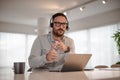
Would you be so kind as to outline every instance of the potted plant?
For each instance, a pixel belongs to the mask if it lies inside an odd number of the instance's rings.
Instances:
[[[115,31],[117,32],[113,34],[113,37],[117,45],[119,57],[120,55],[120,30],[117,30],[119,31]],[[119,61],[115,64],[120,64],[120,61]]]

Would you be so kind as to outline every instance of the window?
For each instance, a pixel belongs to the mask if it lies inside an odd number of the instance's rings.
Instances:
[[[75,49],[76,53],[91,53],[93,54],[91,58],[89,66],[95,67],[94,66],[102,64],[102,65],[106,65],[110,66],[112,64],[116,63],[119,59],[119,57],[117,53],[117,47],[113,39],[112,38],[113,33],[117,30],[120,29],[120,25],[118,24],[114,24],[116,25],[103,26],[96,28],[95,28],[84,30],[79,31],[66,34],[67,35],[72,38],[73,38],[73,39],[75,43],[76,51]]]
[[[34,35],[19,34],[9,33],[2,33],[1,31],[0,36],[0,67],[11,67],[13,66],[13,62],[17,62],[19,61],[21,62],[25,61],[26,62],[28,57],[31,45],[36,36]]]

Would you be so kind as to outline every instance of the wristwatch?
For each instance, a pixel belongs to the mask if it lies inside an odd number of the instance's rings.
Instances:
[[[64,51],[64,53],[68,53],[70,50],[70,48],[68,46],[66,51]]]

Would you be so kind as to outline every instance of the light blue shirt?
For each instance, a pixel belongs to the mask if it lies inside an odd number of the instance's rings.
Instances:
[[[64,63],[65,57],[68,53],[60,52],[61,51],[57,52],[58,54],[58,59],[57,57],[56,61],[52,62],[48,62],[46,59],[46,55],[47,51],[49,51],[51,47],[51,43],[52,44],[56,41],[53,39],[52,32],[49,32],[48,34],[40,36],[37,37],[34,42],[32,47],[30,56],[29,57],[29,64],[31,68],[46,68],[50,70],[61,70]],[[70,48],[69,54],[71,52],[73,52],[75,51],[74,41],[70,38],[66,36],[64,36],[62,40],[62,42]]]

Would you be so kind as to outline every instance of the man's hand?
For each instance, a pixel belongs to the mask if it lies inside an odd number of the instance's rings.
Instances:
[[[47,61],[55,61],[58,56],[58,54],[54,49],[52,45],[51,48],[47,54],[46,57]]]
[[[57,49],[61,51],[65,51],[63,52],[67,51],[68,47],[60,40],[56,40],[55,42],[56,46]]]

